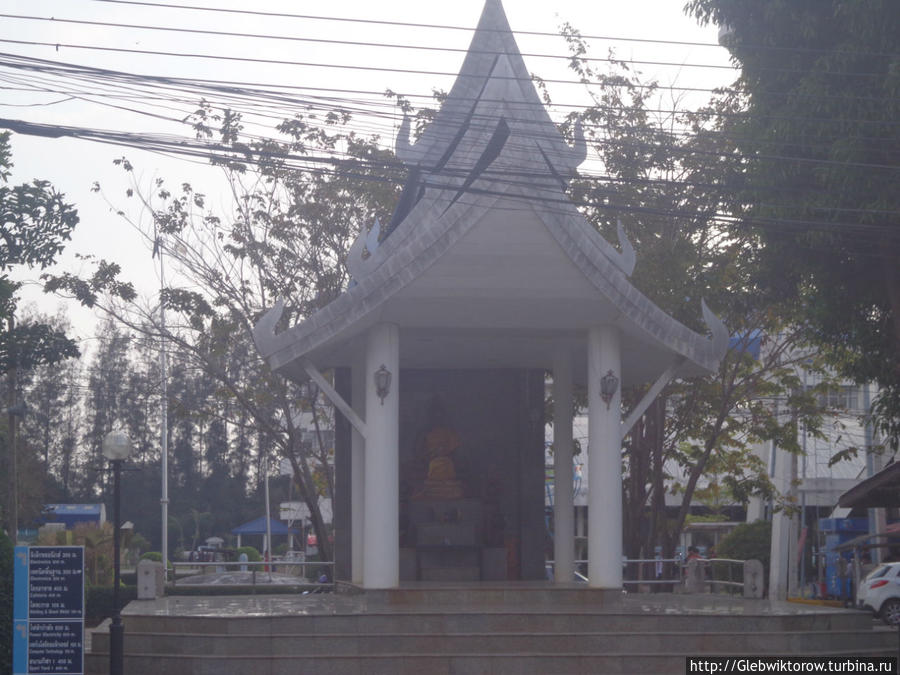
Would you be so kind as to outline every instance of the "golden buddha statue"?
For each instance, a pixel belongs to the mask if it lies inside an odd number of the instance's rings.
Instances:
[[[424,444],[425,455],[428,460],[428,465],[426,477],[422,490],[414,495],[414,499],[456,499],[464,497],[462,483],[456,479],[456,471],[452,456],[460,444],[459,436],[449,428],[440,426],[434,428],[426,434]]]

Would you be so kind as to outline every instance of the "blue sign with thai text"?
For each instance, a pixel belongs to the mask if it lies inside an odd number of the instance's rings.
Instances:
[[[67,675],[84,675],[84,549],[80,546],[64,546],[58,547],[36,546],[32,547],[15,547],[13,674],[18,675],[46,674]]]

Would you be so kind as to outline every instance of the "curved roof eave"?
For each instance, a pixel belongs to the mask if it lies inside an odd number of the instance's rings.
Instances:
[[[571,204],[569,210],[536,208],[535,212],[569,258],[595,287],[616,306],[625,318],[644,333],[708,372],[716,371],[728,345],[728,330],[703,302],[701,308],[704,320],[712,333],[712,339],[697,333],[667,314],[635,287],[609,253],[610,245]]]
[[[284,306],[279,304],[260,320],[253,334],[258,347],[276,371],[337,339],[343,339],[353,326],[376,315],[386,302],[411,283],[450,249],[479,220],[474,211],[484,212],[504,196],[515,198],[521,188],[495,184],[488,194],[481,194],[472,202],[455,204],[442,215],[434,217],[441,204],[440,194],[422,200],[378,251],[383,258],[378,267],[353,287],[303,322],[278,334],[273,331]],[[727,346],[728,332],[704,305],[704,316],[713,334],[713,340],[692,331],[662,311],[634,286],[605,250],[611,247],[576,210],[545,209],[539,206],[533,209],[565,254],[589,281],[620,312],[619,324],[691,362],[684,367],[691,372],[715,370]]]

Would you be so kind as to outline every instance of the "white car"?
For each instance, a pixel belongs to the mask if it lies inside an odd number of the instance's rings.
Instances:
[[[857,606],[872,611],[887,624],[897,626],[900,622],[900,562],[892,562],[880,565],[868,575],[860,584],[857,595]]]

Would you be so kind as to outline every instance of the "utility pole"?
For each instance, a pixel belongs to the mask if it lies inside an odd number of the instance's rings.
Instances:
[[[168,461],[167,381],[166,326],[163,292],[165,287],[164,256],[159,236],[157,235],[154,250],[154,256],[158,251],[160,259],[160,363],[161,389],[161,499],[161,550],[164,573],[168,577]]]
[[[263,469],[265,477],[265,506],[266,528],[266,541],[264,554],[264,558],[267,563],[265,568],[269,575],[271,581],[271,561],[273,560],[272,545],[271,522],[269,485],[269,476],[268,455],[265,455],[263,463]]]
[[[866,457],[866,477],[871,477],[881,469],[882,458],[876,454],[874,449],[876,444],[875,433],[871,418],[871,392],[869,383],[864,383],[862,389],[864,418],[865,422],[864,426]],[[867,510],[869,524],[868,529],[869,535],[884,535],[886,528],[886,516],[884,508],[871,508]],[[880,563],[886,555],[886,550],[878,546],[874,546],[869,549],[871,563]],[[871,539],[872,543],[877,544],[882,543],[882,539],[876,537]]]
[[[10,538],[15,547],[17,541],[18,525],[17,471],[16,434],[17,415],[22,411],[16,406],[17,388],[17,356],[15,352],[14,341],[12,341],[9,349],[10,365],[7,381],[8,390],[7,396],[8,429],[7,434],[9,462],[7,518]],[[8,319],[8,334],[12,337],[15,325],[14,318],[11,313]]]
[[[802,563],[802,553],[799,549],[800,529],[800,514],[795,512],[791,515],[789,523],[788,576],[787,597],[796,597],[800,595],[799,580],[799,568]],[[790,488],[791,504],[795,509],[798,504],[798,457],[796,453],[791,453],[790,462]],[[797,424],[794,424],[795,432]]]

